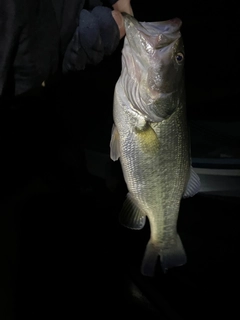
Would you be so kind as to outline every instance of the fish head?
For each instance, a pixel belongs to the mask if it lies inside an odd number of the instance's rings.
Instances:
[[[126,74],[123,78],[123,85],[129,100],[134,108],[142,113],[149,121],[158,122],[168,118],[174,111],[179,103],[182,99],[184,88],[183,74],[184,72],[184,48],[180,30],[182,22],[179,18],[172,19],[167,21],[151,22],[138,22],[133,16],[123,13],[125,26],[126,35],[122,52],[122,72]]]

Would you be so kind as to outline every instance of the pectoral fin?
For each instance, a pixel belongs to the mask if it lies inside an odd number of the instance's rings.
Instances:
[[[159,145],[159,140],[156,133],[149,123],[145,121],[144,125],[135,127],[135,133],[136,133],[139,144],[139,145],[144,153],[153,154],[159,152],[159,148],[160,144]]]
[[[118,160],[120,156],[120,147],[119,134],[117,129],[115,125],[113,123],[111,139],[110,144],[110,158],[114,161]]]
[[[192,167],[190,169],[190,177],[184,193],[183,196],[183,198],[186,198],[194,196],[195,194],[199,192],[201,184],[200,183],[200,179],[199,177]]]
[[[122,209],[120,213],[119,220],[122,225],[131,229],[138,230],[142,229],[144,226],[146,221],[146,217],[137,206],[134,202],[129,193],[128,193],[127,197],[123,205]]]

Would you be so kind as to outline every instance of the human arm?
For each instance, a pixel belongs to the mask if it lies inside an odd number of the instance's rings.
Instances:
[[[125,32],[122,15],[121,15],[120,11],[125,9],[131,12],[130,0],[118,0],[117,2],[113,0],[108,3],[118,9],[111,10],[109,7],[99,5],[90,10],[82,9],[79,15],[78,26],[70,42],[64,55],[63,64],[63,72],[65,73],[69,71],[76,71],[84,69],[87,64],[97,64],[102,60],[105,55],[111,55],[117,47],[121,38],[124,36]]]

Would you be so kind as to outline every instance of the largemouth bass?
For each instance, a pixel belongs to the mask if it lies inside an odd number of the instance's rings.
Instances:
[[[154,276],[156,263],[159,256],[163,271],[186,263],[186,255],[180,238],[177,232],[177,223],[181,198],[195,195],[199,191],[200,185],[199,178],[191,166],[190,145],[186,116],[184,81],[184,47],[180,32],[181,20],[177,18],[171,20],[158,22],[138,22],[134,17],[123,13],[126,32],[122,53],[122,69],[121,74],[115,86],[113,114],[114,123],[110,145],[110,155],[112,160],[120,159],[122,170],[127,187],[129,191],[120,214],[120,222],[127,227],[134,229],[140,229],[144,227],[147,217],[149,221],[151,234],[144,255],[141,268],[142,275]]]

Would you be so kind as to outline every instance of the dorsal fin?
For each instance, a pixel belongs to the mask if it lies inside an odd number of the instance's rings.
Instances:
[[[201,184],[200,183],[200,179],[199,177],[192,167],[190,169],[190,177],[186,187],[185,191],[183,195],[183,198],[186,198],[194,196],[195,194],[199,192]]]

